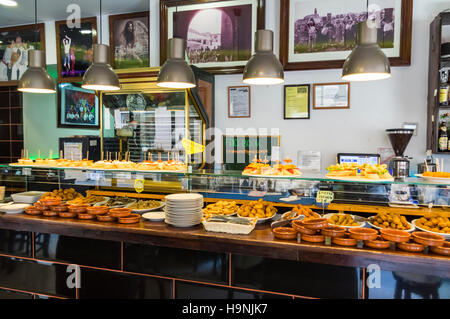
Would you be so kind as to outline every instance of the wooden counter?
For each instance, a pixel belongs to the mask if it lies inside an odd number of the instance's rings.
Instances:
[[[250,235],[235,235],[206,232],[201,225],[190,229],[175,228],[162,222],[156,223],[141,220],[140,224],[124,225],[116,223],[103,223],[96,221],[83,221],[75,219],[67,219],[25,215],[27,214],[0,214],[0,229],[58,234],[68,236],[147,244],[197,250],[229,253],[325,264],[365,268],[372,264],[377,264],[383,270],[430,274],[443,277],[450,277],[450,258],[434,254],[419,254],[388,250],[380,251],[367,248],[360,249],[335,246],[326,246],[322,244],[299,244],[294,241],[285,241],[274,239],[269,226],[259,225]]]

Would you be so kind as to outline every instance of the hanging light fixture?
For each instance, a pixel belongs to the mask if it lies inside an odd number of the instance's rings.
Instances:
[[[161,68],[157,80],[157,86],[166,88],[183,89],[193,88],[196,87],[195,75],[185,59],[185,40],[181,38],[172,38],[168,40],[168,51],[167,49],[168,58]]]
[[[284,83],[284,71],[280,62],[273,53],[273,47],[274,35],[272,30],[258,30],[255,35],[255,53],[247,63],[244,69],[243,82],[247,84],[262,85],[272,85]]]
[[[342,80],[355,81],[366,81],[386,79],[391,77],[391,73],[389,60],[379,46],[377,39],[377,29],[374,22],[369,25],[368,20],[358,24],[357,37],[357,44],[344,63],[342,75]]]
[[[45,52],[41,50],[28,50],[28,68],[21,77],[19,81],[18,87],[18,91],[26,93],[55,93],[56,91],[54,82],[52,78],[48,73],[46,69],[46,59]],[[38,30],[37,25],[37,0],[35,0],[35,43],[37,43],[37,38],[36,38]]]
[[[98,91],[111,91],[120,90],[120,83],[117,75],[109,64],[110,59],[109,46],[102,44],[102,0],[100,0],[100,44],[93,44],[93,62],[84,74],[83,79],[82,88]]]

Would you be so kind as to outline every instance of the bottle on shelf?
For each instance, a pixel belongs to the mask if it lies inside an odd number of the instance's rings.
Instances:
[[[448,138],[446,122],[444,121],[440,124],[439,128],[438,141],[438,149],[441,153],[442,152],[448,151]]]
[[[449,71],[447,70],[441,70],[440,73],[440,82],[439,101],[439,105],[442,106],[449,106],[449,93],[450,93],[448,81],[449,77]]]

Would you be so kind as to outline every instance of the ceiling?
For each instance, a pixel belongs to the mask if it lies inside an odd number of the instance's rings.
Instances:
[[[76,4],[80,6],[81,12],[81,17],[89,17],[99,15],[100,0],[37,0],[37,8],[38,22],[57,20],[63,20],[67,18],[70,13],[66,13],[66,9],[69,4]],[[17,25],[30,24],[34,23],[34,0],[16,0],[19,6],[13,7],[9,7],[0,5],[0,27]],[[102,14],[106,15],[142,11],[148,11],[150,0],[102,0]]]

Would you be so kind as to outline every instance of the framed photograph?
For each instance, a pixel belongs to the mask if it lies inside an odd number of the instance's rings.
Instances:
[[[27,25],[11,27],[0,28],[0,86],[7,85],[13,85],[19,80],[28,67],[28,51],[34,49],[45,50],[45,24],[38,24],[37,26],[33,24],[34,25]]]
[[[160,38],[160,50],[161,66],[167,59],[167,40],[174,37],[179,37],[186,40],[187,54],[190,64],[203,68],[214,74],[227,73],[241,73],[245,65],[254,52],[255,32],[259,29],[265,29],[265,0],[230,0],[226,1],[210,0],[190,0],[186,1],[172,0],[161,0],[161,10],[160,17],[161,21]]]
[[[81,19],[80,28],[68,26],[66,20],[55,22],[56,34],[57,62],[58,82],[81,82],[84,74],[89,67],[93,60],[93,44],[97,43],[97,20],[95,16],[91,18],[85,18]]]
[[[57,126],[60,128],[74,128],[97,129],[99,128],[99,101],[94,91],[84,89],[77,83],[58,83],[58,108],[57,112],[58,116],[58,121]]]
[[[229,86],[228,89],[228,118],[251,118],[251,90],[250,86]]]
[[[280,58],[285,70],[298,70],[319,69],[342,68],[344,62],[356,44],[357,24],[367,20],[367,15],[378,27],[378,44],[390,60],[391,66],[403,66],[411,64],[411,45],[413,0],[380,0],[367,6],[366,1],[356,0],[337,1],[329,0],[281,0],[280,43]]]
[[[341,83],[329,83],[313,84],[313,109],[350,109],[350,82],[343,82]]]
[[[284,119],[310,119],[310,84],[304,84],[302,85],[284,85]]]
[[[150,66],[149,23],[149,11],[115,15],[109,15],[110,45],[110,50],[111,66],[116,69],[124,69],[148,67]]]

